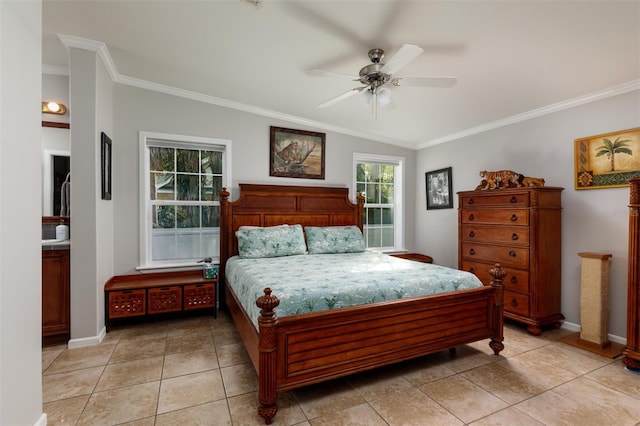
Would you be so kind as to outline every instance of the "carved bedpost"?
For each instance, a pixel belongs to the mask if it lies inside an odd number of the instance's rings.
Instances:
[[[256,305],[261,309],[258,320],[259,328],[259,392],[258,396],[260,405],[258,409],[258,414],[264,419],[266,424],[270,424],[277,411],[276,372],[276,338],[275,327],[277,319],[274,310],[279,305],[279,301],[277,297],[271,295],[271,288],[264,288],[264,296],[259,297],[256,301]]]
[[[357,223],[361,231],[363,230],[364,212],[364,206],[365,198],[364,193],[360,192],[357,195],[357,215],[358,215],[356,223]]]
[[[224,284],[224,271],[229,251],[228,247],[229,243],[228,239],[231,231],[228,229],[229,225],[229,203],[228,198],[230,194],[226,189],[226,187],[223,187],[219,194],[220,204],[220,228],[221,230],[220,234],[221,238],[220,243],[220,262],[218,270],[219,282]]]
[[[640,178],[629,179],[630,186],[629,209],[628,274],[627,291],[627,340],[626,345],[622,353],[623,357],[622,362],[629,369],[635,371],[640,369],[640,322],[638,319],[640,308],[640,286],[637,284],[640,279]]]
[[[504,338],[503,334],[504,320],[504,288],[503,279],[506,275],[506,271],[502,270],[500,263],[496,263],[494,268],[490,269],[490,273],[493,278],[490,283],[495,288],[494,304],[490,326],[492,327],[491,334],[491,341],[489,344],[493,350],[495,355],[498,355],[504,348],[503,342]]]

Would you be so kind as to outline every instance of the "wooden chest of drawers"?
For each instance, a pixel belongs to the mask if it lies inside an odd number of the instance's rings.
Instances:
[[[561,313],[561,188],[541,187],[459,192],[459,268],[476,274],[484,284],[490,282],[489,268],[496,263],[500,263],[507,274],[504,280],[505,290],[505,317],[527,324],[529,332],[538,335],[546,325],[559,326],[564,317]]]

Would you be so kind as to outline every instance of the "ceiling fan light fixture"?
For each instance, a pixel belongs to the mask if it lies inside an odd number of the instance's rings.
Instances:
[[[381,88],[377,91],[377,98],[378,106],[384,107],[384,106],[388,105],[391,101],[391,92],[388,88],[385,87]]]

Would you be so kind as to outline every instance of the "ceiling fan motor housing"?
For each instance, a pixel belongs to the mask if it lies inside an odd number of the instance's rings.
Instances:
[[[386,83],[390,80],[391,76],[390,74],[386,74],[380,71],[384,64],[378,63],[373,63],[362,68],[359,73],[359,81],[363,84],[368,85],[372,85],[377,87],[382,85]]]

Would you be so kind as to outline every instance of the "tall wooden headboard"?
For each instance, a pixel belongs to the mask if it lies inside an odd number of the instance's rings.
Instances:
[[[240,226],[272,226],[284,224],[299,224],[303,226],[333,226],[356,225],[362,230],[363,226],[363,214],[364,198],[361,194],[357,196],[357,205],[350,201],[348,188],[328,187],[271,185],[254,184],[240,184],[240,195],[236,201],[228,202],[229,193],[224,187],[220,194],[220,277],[223,282],[225,264],[228,258],[238,253],[237,241],[235,233]]]

